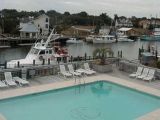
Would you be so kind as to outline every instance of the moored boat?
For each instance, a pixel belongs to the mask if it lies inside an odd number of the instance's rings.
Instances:
[[[70,44],[83,43],[83,41],[76,38],[69,38],[69,40],[65,41]]]
[[[155,28],[150,34],[141,36],[140,39],[143,41],[160,41],[160,28]]]
[[[39,42],[36,42],[31,48],[29,52],[25,58],[24,59],[12,60],[8,62],[7,63],[7,67],[9,68],[13,68],[18,66],[18,62],[22,65],[29,65],[33,64],[33,62],[34,60],[36,64],[42,64],[44,60],[45,61],[47,62],[49,59],[51,64],[56,64],[58,59],[65,58],[67,59],[68,55],[68,53],[66,49],[60,48],[56,51],[55,51],[54,47],[53,47],[49,45],[51,38],[53,39],[57,39],[57,35],[54,34],[54,28],[51,33],[47,39],[45,43],[43,39]]]
[[[112,43],[116,42],[115,36],[109,35],[102,35],[98,36],[93,39],[93,43]]]

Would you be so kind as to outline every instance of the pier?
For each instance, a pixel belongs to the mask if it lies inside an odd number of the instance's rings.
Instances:
[[[8,37],[4,38],[0,38],[0,48],[6,48],[20,46],[31,46],[32,45],[37,41],[41,40],[42,38],[24,38],[17,37],[15,38],[11,37]],[[55,42],[59,42],[62,44],[60,45],[65,45],[67,40],[70,38],[68,37],[62,37],[55,40],[56,41],[51,41],[51,43]],[[44,36],[43,39],[48,39],[45,37]]]

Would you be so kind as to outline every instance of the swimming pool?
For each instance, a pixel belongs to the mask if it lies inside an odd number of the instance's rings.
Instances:
[[[55,90],[50,91],[37,94],[30,95],[19,97],[3,100],[0,101],[0,112],[9,120],[132,120],[136,118],[146,114],[160,108],[160,98],[156,97],[146,94],[115,84],[108,82],[98,81],[100,82],[95,82],[90,84],[82,85],[66,88]]]

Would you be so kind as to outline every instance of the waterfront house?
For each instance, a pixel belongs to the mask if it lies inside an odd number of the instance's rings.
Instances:
[[[20,33],[20,37],[23,38],[37,38],[38,36],[39,31],[35,25],[34,26],[33,22],[28,22],[30,23],[24,23],[22,24],[21,22],[20,27],[21,25]]]
[[[33,20],[33,22],[38,29],[40,34],[41,35],[48,36],[49,32],[49,24],[50,26],[49,21],[49,17],[45,14],[43,14],[39,16]]]
[[[95,29],[95,26],[71,26],[71,27],[61,32],[61,34],[68,36],[69,36],[78,37],[76,36],[81,37],[85,37],[93,33],[94,33]]]
[[[122,27],[133,27],[133,24],[131,20],[130,19],[123,16],[119,17],[118,17],[115,22],[115,27],[121,28]]]
[[[125,27],[118,29],[117,31],[124,34],[128,36],[139,36],[149,33],[149,31],[144,29],[138,28],[123,28]]]
[[[150,20],[146,19],[142,20],[139,21],[139,26],[144,29],[148,29],[150,25]]]
[[[144,20],[140,20],[139,23],[139,27],[140,27],[144,29],[149,29],[150,25],[151,25],[155,27],[159,27],[160,25],[160,19],[142,19]]]

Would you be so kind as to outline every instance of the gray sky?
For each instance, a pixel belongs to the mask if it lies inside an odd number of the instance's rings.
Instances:
[[[66,11],[68,11],[71,13],[76,13],[81,11],[85,11],[90,14],[94,15],[98,15],[103,12],[105,12],[109,15],[113,16],[116,12],[120,17],[122,15],[130,17],[131,16],[143,17],[141,16],[150,17],[152,13],[153,18],[154,16],[155,18],[157,14],[159,18],[160,16],[160,0],[0,0],[0,9],[9,8],[13,8],[19,10],[35,11],[43,9],[46,11],[52,9],[62,13]]]

